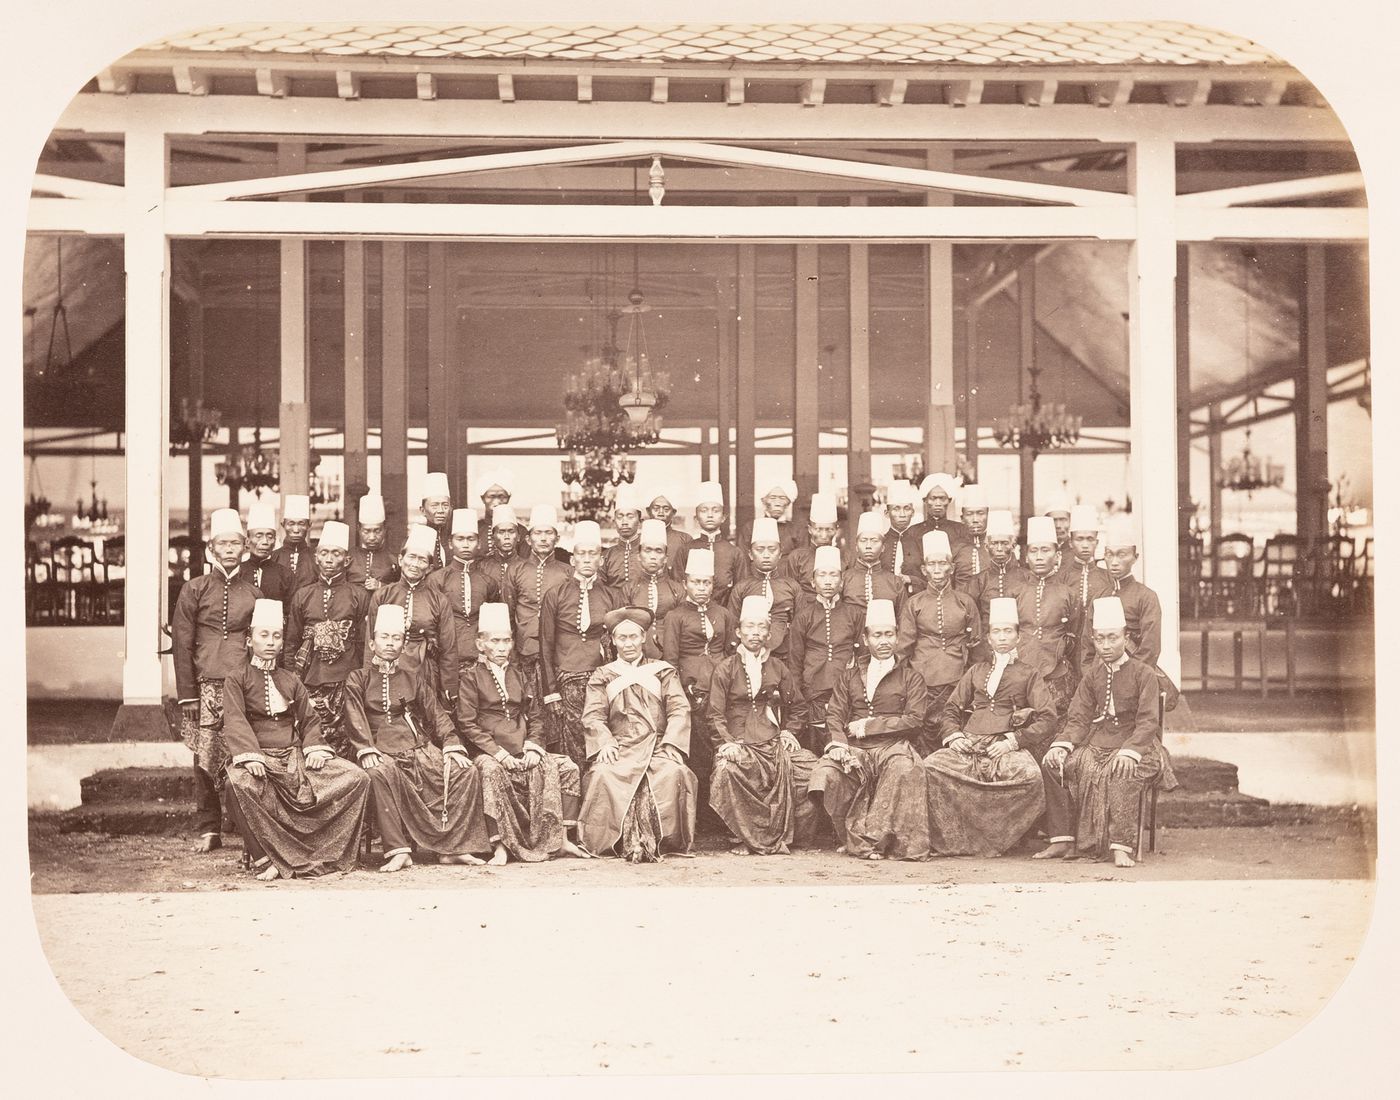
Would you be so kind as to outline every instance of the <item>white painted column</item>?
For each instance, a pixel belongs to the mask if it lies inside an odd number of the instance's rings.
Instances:
[[[280,241],[279,313],[280,317],[279,353],[281,368],[279,406],[279,448],[280,490],[282,494],[308,494],[310,479],[309,461],[310,443],[309,376],[307,333],[308,321],[306,278],[306,241],[300,238],[285,238]],[[278,174],[291,174],[305,169],[305,145],[282,143],[278,151]]]
[[[1177,406],[1176,307],[1175,147],[1171,140],[1150,138],[1129,145],[1129,187],[1136,200],[1136,239],[1130,250],[1129,271],[1130,317],[1130,478],[1135,516],[1140,527],[1141,579],[1158,594],[1163,608],[1161,669],[1180,683],[1179,623],[1180,609],[1178,549],[1177,436],[1174,419]]]
[[[163,200],[166,177],[166,139],[161,129],[128,131],[125,145],[126,231],[124,237],[124,266],[126,278],[125,378],[126,474],[126,559],[123,678],[123,712],[132,707],[159,707],[163,696],[162,650],[168,537],[164,489],[164,469],[169,437],[169,246],[165,235]],[[119,713],[117,727],[135,716]]]
[[[953,336],[954,297],[953,274],[953,244],[949,241],[929,243],[926,247],[927,276],[927,324],[930,358],[924,436],[924,459],[926,471],[956,473],[958,460],[955,448],[955,428],[956,414],[953,360],[954,351]],[[933,170],[952,171],[954,167],[953,151],[950,146],[934,143],[926,152],[927,167]],[[932,207],[952,207],[954,195],[945,191],[929,191],[925,198],[926,205]]]

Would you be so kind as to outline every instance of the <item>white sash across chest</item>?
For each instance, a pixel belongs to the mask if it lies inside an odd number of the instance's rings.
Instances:
[[[606,666],[616,672],[617,676],[606,685],[606,693],[609,703],[613,702],[619,694],[631,686],[639,687],[659,700],[663,698],[661,683],[656,671],[668,667],[664,661],[652,661],[637,666],[618,659]]]

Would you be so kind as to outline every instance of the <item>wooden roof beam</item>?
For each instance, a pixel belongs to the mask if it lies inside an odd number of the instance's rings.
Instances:
[[[954,107],[977,106],[981,101],[985,83],[982,78],[975,79],[950,81],[945,84],[945,102]]]
[[[208,80],[203,72],[188,65],[174,65],[172,71],[178,93],[189,95],[206,95],[209,91]]]
[[[1230,101],[1238,106],[1257,107],[1274,107],[1279,105],[1287,88],[1287,82],[1283,80],[1265,80],[1237,81],[1229,83]]]
[[[128,95],[134,90],[134,80],[132,74],[125,70],[108,68],[101,71],[96,78],[100,92],[111,94]]]
[[[1364,179],[1361,172],[1350,172],[1322,176],[1283,180],[1191,193],[1178,198],[1178,207],[1193,208],[1218,208],[1240,206],[1257,203],[1281,202],[1360,191],[1364,189]]]
[[[1124,106],[1128,103],[1135,83],[1130,77],[1112,81],[1098,81],[1087,85],[1089,102],[1101,108]]]
[[[907,78],[899,78],[891,80],[876,82],[876,98],[879,106],[898,106],[903,104],[907,93],[908,83]]]
[[[281,98],[287,96],[290,86],[289,78],[284,74],[278,73],[269,68],[258,68],[255,72],[256,83],[258,94],[262,96]]]
[[[1018,84],[1018,97],[1023,105],[1031,107],[1039,107],[1045,104],[1054,103],[1059,81],[1049,79],[1025,82]]]
[[[1208,78],[1190,81],[1174,81],[1163,85],[1163,94],[1165,102],[1176,107],[1200,108],[1207,104],[1211,88],[1211,82]]]

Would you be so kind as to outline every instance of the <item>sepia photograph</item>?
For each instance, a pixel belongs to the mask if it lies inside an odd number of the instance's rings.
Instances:
[[[987,1072],[1211,1070],[1266,1054],[1306,1028],[1349,977],[1372,920],[1378,850],[1376,531],[1369,181],[1345,117],[1307,70],[1227,20],[948,21],[932,7],[913,22],[697,21],[694,13],[434,21],[400,3],[334,20],[280,21],[141,17],[167,31],[117,49],[41,115],[48,136],[14,158],[18,311],[13,480],[22,481],[23,595],[15,569],[10,642],[25,671],[23,808],[10,819],[43,969],[94,1034],[186,1090],[208,1082]]]

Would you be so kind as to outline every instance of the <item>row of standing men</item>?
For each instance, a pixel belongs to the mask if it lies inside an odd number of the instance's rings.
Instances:
[[[464,736],[463,688],[492,686],[478,639],[482,604],[504,603],[510,624],[510,664],[521,682],[521,714],[543,704],[531,760],[546,754],[585,769],[592,762],[584,713],[589,682],[611,654],[608,616],[628,607],[646,610],[642,658],[674,669],[694,727],[684,754],[705,791],[715,774],[738,771],[725,715],[742,661],[742,612],[757,596],[768,608],[762,652],[791,682],[782,729],[804,754],[857,772],[832,736],[830,707],[844,679],[871,656],[865,610],[875,601],[892,607],[892,657],[921,680],[925,703],[908,739],[912,754],[933,758],[942,741],[984,770],[1003,755],[943,733],[946,707],[975,665],[1001,662],[1036,675],[1023,694],[1047,694],[1051,717],[1026,724],[1036,709],[990,700],[978,728],[1000,708],[1037,760],[1045,757],[1096,654],[1088,611],[1096,597],[1116,595],[1129,656],[1152,669],[1161,643],[1157,597],[1131,576],[1137,541],[1123,521],[1110,522],[1102,569],[1095,562],[1100,520],[1091,508],[1068,507],[1031,519],[1024,559],[1017,562],[1010,514],[987,510],[978,486],[961,486],[945,475],[893,486],[885,511],[862,515],[854,547],[838,549],[834,499],[814,495],[804,539],[771,513],[788,508],[796,494],[789,482],[764,493],[765,514],[738,545],[725,538],[723,496],[712,482],[698,488],[695,538],[672,529],[673,493],[619,494],[615,518],[619,541],[604,552],[595,524],[575,530],[572,560],[560,550],[554,509],[537,506],[523,525],[509,504],[505,474],[478,484],[486,516],[451,507],[442,475],[430,475],[422,516],[397,556],[384,550],[382,501],[370,495],[359,502],[360,537],[352,550],[345,525],[328,523],[315,550],[309,544],[306,498],[284,498],[282,546],[273,550],[275,516],[265,507],[250,508],[246,556],[241,531],[211,530],[211,571],[183,591],[175,615],[177,685],[201,773],[202,846],[217,840],[219,670],[240,652],[238,581],[286,603],[284,666],[298,675],[330,746],[345,759],[358,754],[345,693],[351,674],[371,661],[378,608],[400,607],[406,620],[401,663],[423,684],[421,694]],[[844,846],[858,854],[923,855],[928,846],[915,835],[912,847],[892,835]],[[1014,601],[1017,623],[1011,648],[995,649],[992,613],[995,600]],[[777,850],[789,843],[745,836],[730,810],[720,815],[745,850]],[[523,740],[514,748],[469,740],[478,758],[521,757]],[[795,801],[800,810],[824,799],[820,774]],[[940,835],[935,804],[933,849],[950,851],[960,846]],[[831,808],[838,839],[847,839],[839,797]],[[946,515],[955,494],[962,495],[962,523]],[[918,498],[924,498],[925,519],[912,522]],[[1048,791],[1053,814],[1059,783]]]

